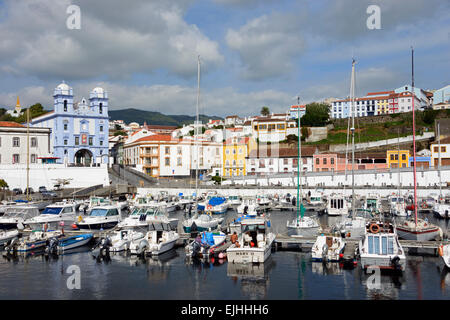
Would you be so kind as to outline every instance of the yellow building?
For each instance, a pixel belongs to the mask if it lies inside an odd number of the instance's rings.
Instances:
[[[377,113],[375,114],[379,115],[384,114],[388,114],[389,112],[389,101],[388,97],[382,97],[382,99],[378,99],[377,102]]]
[[[387,160],[388,168],[398,168],[400,162],[400,167],[404,168],[405,167],[409,167],[409,160],[410,154],[409,150],[388,150],[387,153]]]
[[[245,176],[247,172],[246,171],[246,157],[249,155],[250,151],[256,148],[256,142],[253,138],[247,137],[234,137],[226,140],[223,145],[223,177],[240,176]]]

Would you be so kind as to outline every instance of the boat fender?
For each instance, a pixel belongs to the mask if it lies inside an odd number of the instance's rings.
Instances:
[[[443,257],[443,245],[440,245],[438,249],[439,256]]]

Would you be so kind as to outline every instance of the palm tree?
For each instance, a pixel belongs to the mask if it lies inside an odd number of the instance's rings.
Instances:
[[[261,110],[261,115],[266,116],[268,116],[270,113],[269,107],[265,106],[263,106]]]

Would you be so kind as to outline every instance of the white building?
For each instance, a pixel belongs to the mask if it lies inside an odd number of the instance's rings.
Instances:
[[[439,147],[439,143],[437,142],[432,143],[430,147],[431,151],[431,165],[432,165],[436,168],[438,167],[439,163],[439,156],[441,160],[441,166],[446,166],[450,165],[450,138],[445,138],[440,140],[440,150]]]
[[[26,126],[13,122],[0,121],[0,164],[5,165],[23,165],[27,164],[27,154],[29,154],[29,162],[31,164],[42,163],[41,159],[52,157],[51,149],[50,128],[29,128],[29,153],[27,151],[27,130]]]
[[[6,113],[13,117],[19,117],[23,112],[22,110],[21,112],[20,100],[19,102],[19,97],[17,97],[17,102],[15,108],[12,110],[7,110]]]
[[[289,134],[298,135],[297,120],[286,120],[267,118],[261,117],[252,121],[252,130],[251,134],[257,141],[262,142],[269,142],[273,143],[282,141],[286,139]],[[243,130],[243,134],[247,131]]]

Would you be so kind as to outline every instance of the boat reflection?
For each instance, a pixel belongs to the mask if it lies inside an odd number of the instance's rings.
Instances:
[[[342,275],[343,273],[343,268],[341,264],[337,262],[332,262],[322,263],[318,262],[320,263],[312,263],[312,272],[317,274],[324,275]]]
[[[172,265],[171,261],[180,255],[174,250],[169,251],[164,253],[158,256],[154,256],[146,258],[147,270],[147,276],[149,281],[153,283],[161,282],[162,281],[166,281],[169,275]]]
[[[252,300],[265,299],[267,295],[267,291],[269,284],[269,274],[276,264],[271,256],[262,264],[249,264],[227,263],[227,276],[231,278],[236,284],[239,278],[240,279],[241,291],[244,297]]]
[[[402,288],[404,279],[401,275],[397,274],[376,274],[378,273],[367,274],[361,271],[361,282],[363,286],[366,290],[366,298],[372,300],[398,300],[399,296],[399,292]]]

